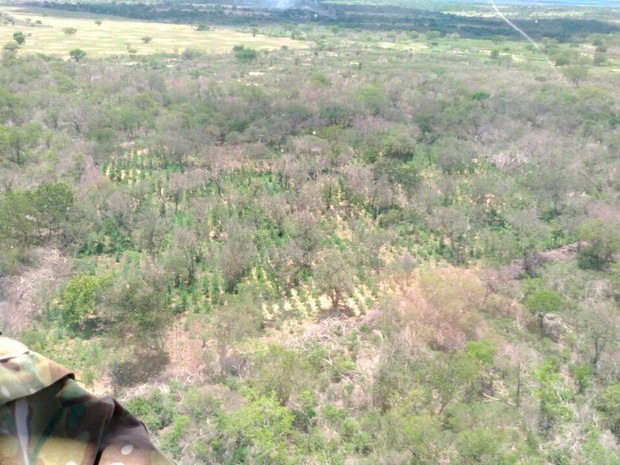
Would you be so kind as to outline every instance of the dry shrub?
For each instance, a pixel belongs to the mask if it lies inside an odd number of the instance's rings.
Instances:
[[[484,330],[484,324],[477,311],[482,305],[485,295],[483,283],[473,271],[452,267],[420,270],[415,274],[409,286],[403,290],[401,295],[397,296],[403,324],[402,333],[412,343],[416,345],[427,344],[437,350],[449,351],[463,349],[467,340],[480,338]]]
[[[169,361],[168,354],[161,350],[148,350],[142,349],[135,351],[131,358],[124,360],[118,360],[113,362],[110,370],[110,376],[114,387],[125,387],[148,382],[164,370]]]
[[[538,331],[538,328],[539,323],[537,317],[533,315],[523,307],[520,303],[513,299],[499,294],[493,294],[488,299],[486,307],[486,312],[493,315],[500,315],[513,320],[519,329],[526,329],[535,326]]]

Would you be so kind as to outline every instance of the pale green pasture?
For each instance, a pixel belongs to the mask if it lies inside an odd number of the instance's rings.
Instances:
[[[42,25],[6,24],[0,25],[0,45],[12,40],[13,33],[19,31],[26,35],[26,43],[20,48],[20,53],[41,53],[68,57],[69,50],[80,47],[90,56],[128,55],[128,49],[135,49],[139,55],[181,52],[189,48],[211,53],[223,53],[231,51],[232,47],[239,44],[258,49],[275,49],[285,46],[292,48],[308,48],[310,43],[286,38],[270,37],[258,34],[254,38],[252,34],[219,27],[206,31],[197,31],[192,26],[105,17],[101,17],[102,25],[95,25],[95,16],[65,15],[53,16],[54,10],[40,10],[12,7],[0,7],[0,12],[8,13],[18,20],[23,21],[29,18],[31,24],[41,20]],[[67,27],[77,28],[76,35],[66,35],[62,30]],[[152,38],[151,43],[144,43],[141,38],[147,36]]]
[[[516,63],[522,63],[530,66],[549,69],[556,68],[551,58],[540,51],[535,49],[526,41],[507,40],[501,43],[496,43],[490,40],[481,39],[457,38],[446,37],[430,41],[419,39],[412,41],[386,42],[374,43],[374,47],[390,48],[402,51],[411,51],[417,54],[437,55],[444,57],[456,57],[489,60],[492,50],[498,50],[500,58],[499,63],[509,57]],[[594,47],[588,44],[584,44],[573,50],[585,59],[585,65],[596,56]],[[608,60],[604,65],[596,67],[596,73],[604,72],[618,67],[618,56],[611,52],[606,55]],[[431,41],[435,45],[430,45]],[[558,73],[562,68],[558,68]]]

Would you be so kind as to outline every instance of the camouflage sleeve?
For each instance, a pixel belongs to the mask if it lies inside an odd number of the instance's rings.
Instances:
[[[0,335],[0,465],[89,465],[93,464],[110,465],[170,465],[174,463],[167,459],[152,445],[145,427],[111,398],[98,398],[93,396],[76,383],[71,372],[40,355],[30,351],[24,346]]]

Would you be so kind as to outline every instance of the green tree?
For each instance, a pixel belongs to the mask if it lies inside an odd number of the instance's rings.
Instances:
[[[580,463],[588,463],[600,465],[620,465],[620,457],[617,453],[617,451],[611,450],[608,446],[602,445],[606,442],[603,435],[598,431],[592,430],[580,451],[579,456]]]
[[[497,351],[494,345],[490,340],[486,339],[482,339],[477,341],[469,341],[466,346],[466,353],[471,356],[478,360],[487,366],[492,366]]]
[[[147,128],[152,127],[153,123],[153,116],[152,112],[141,110],[132,104],[130,105],[123,105],[115,110],[112,116],[117,129],[124,132],[129,139],[133,140],[139,135],[141,131]]]
[[[569,66],[563,70],[564,76],[568,79],[577,87],[579,87],[580,83],[587,79],[588,75],[589,75],[588,68],[584,66]]]
[[[35,223],[36,211],[32,201],[32,196],[29,192],[19,191],[14,191],[0,198],[0,241],[5,242],[13,243],[19,247],[23,247],[33,242],[35,237]]]
[[[602,270],[613,262],[614,254],[620,251],[620,227],[610,222],[599,219],[595,219],[586,222],[579,227],[578,232],[578,237],[583,242],[579,247],[578,262],[580,267],[586,269]]]
[[[458,265],[462,265],[467,259],[470,246],[469,230],[470,228],[470,217],[466,208],[460,205],[452,205],[445,207],[439,207],[434,211],[430,221],[439,233],[446,238],[441,240],[447,252],[449,250],[449,258],[451,262]]]
[[[183,282],[189,287],[193,286],[195,279],[198,262],[201,256],[201,245],[194,231],[186,227],[179,227],[174,232],[174,236],[173,247],[168,251],[167,258],[167,268],[174,273],[175,277],[174,279],[177,286],[181,284],[181,276],[184,276]],[[157,230],[151,230],[152,226],[149,226],[145,233],[156,234]]]
[[[605,54],[601,53],[597,53],[594,57],[593,60],[593,64],[596,66],[603,66],[607,61],[607,57]]]
[[[339,125],[343,127],[348,127],[353,116],[353,111],[342,104],[334,103],[330,103],[321,107],[319,113],[320,118],[325,121],[329,125]]]
[[[229,232],[229,238],[223,246],[218,261],[219,269],[224,279],[226,290],[232,292],[241,280],[250,269],[257,250],[252,237],[250,230],[240,225],[234,225]]]
[[[161,216],[154,206],[153,208],[143,208],[137,217],[136,226],[133,231],[133,239],[139,250],[143,250],[153,257],[155,257],[161,248],[165,246],[169,230],[169,223],[168,218]]]
[[[294,352],[286,349],[280,346],[269,344],[267,348],[256,355],[254,359],[253,378],[252,384],[256,385],[261,391],[267,395],[273,395],[278,402],[283,406],[287,404],[291,395],[298,391],[308,388],[310,380],[307,370],[310,368],[308,362],[302,359]]]
[[[540,324],[540,331],[542,336],[547,336],[556,341],[556,336],[553,329],[548,327],[546,324],[546,315],[557,313],[564,307],[566,303],[560,294],[555,291],[547,289],[540,289],[533,292],[527,296],[524,302],[525,307],[533,314],[537,316]]]
[[[73,276],[68,282],[61,296],[60,305],[60,313],[61,321],[66,325],[74,329],[84,328],[88,321],[97,316],[97,309],[100,299],[100,293],[107,279],[91,275],[79,274]]]
[[[598,404],[598,409],[605,413],[607,425],[613,434],[620,440],[620,382],[616,382],[607,387],[607,388],[603,393],[602,397]]]
[[[550,434],[559,421],[570,419],[572,414],[568,404],[572,399],[573,393],[565,384],[562,377],[558,372],[556,365],[551,362],[546,362],[533,372],[538,383],[535,393],[540,403],[540,430],[546,435]]]
[[[583,304],[582,313],[580,317],[582,325],[586,327],[587,333],[592,344],[592,353],[591,360],[593,368],[596,372],[601,356],[607,351],[615,352],[618,345],[620,334],[620,316],[613,301],[587,301]]]
[[[107,310],[106,316],[109,322],[116,328],[114,332],[126,340],[133,341],[148,348],[158,350],[163,348],[162,331],[172,318],[172,313],[167,300],[167,287],[166,278],[162,270],[154,264],[145,264],[139,269],[128,269],[126,274],[116,276],[110,286],[110,291],[105,294],[104,302]]]
[[[70,36],[74,35],[78,32],[77,28],[73,27],[65,27],[61,29],[63,30],[62,31],[65,35]]]
[[[550,313],[558,313],[563,307],[565,305],[564,300],[560,294],[556,291],[547,289],[540,289],[533,292],[526,298],[524,303],[526,307],[532,314],[539,315],[544,315]]]
[[[8,155],[16,164],[21,165],[25,162],[30,153],[30,149],[34,148],[38,143],[41,135],[42,129],[37,123],[27,123],[20,126],[8,127],[0,126],[0,154]]]
[[[236,59],[244,63],[248,63],[253,61],[258,58],[258,52],[251,48],[247,48],[242,45],[236,45],[233,49]]]
[[[398,129],[393,129],[386,132],[382,135],[380,148],[385,156],[395,158],[401,160],[407,160],[413,158],[416,142],[415,138],[411,135],[411,129],[400,128]]]
[[[583,394],[590,385],[591,377],[593,373],[593,369],[592,365],[585,363],[584,364],[572,365],[570,368],[571,373],[577,385],[578,390],[576,391],[580,394]]]
[[[45,183],[38,186],[33,193],[33,205],[36,211],[37,224],[40,229],[47,229],[48,239],[63,226],[74,203],[74,194],[71,188],[66,184],[61,182],[59,183]]]
[[[449,437],[443,426],[440,418],[429,414],[412,414],[409,405],[399,404],[383,418],[384,424],[380,435],[385,438],[388,450],[406,451],[412,458],[411,462],[404,462],[422,465],[436,465],[445,451],[445,444],[449,441]]]
[[[13,33],[13,40],[18,43],[16,44],[22,45],[24,44],[26,39],[24,33],[19,31]]]
[[[225,304],[214,311],[210,318],[209,336],[215,340],[217,351],[220,372],[235,372],[237,368],[228,364],[228,351],[238,342],[250,337],[257,336],[260,332],[263,321],[260,297],[254,290],[243,292],[236,296],[231,296]]]
[[[182,446],[182,439],[188,429],[191,425],[190,417],[183,415],[175,417],[170,430],[169,430],[162,436],[161,441],[162,450],[169,453],[176,459],[180,459],[184,449]]]
[[[549,226],[540,220],[538,211],[533,209],[522,209],[508,214],[506,219],[514,238],[514,245],[517,253],[522,259],[524,272],[528,275],[534,274],[534,260],[537,250],[541,249],[550,232]]]
[[[342,301],[346,293],[349,293],[353,291],[355,284],[354,278],[355,274],[355,270],[348,255],[337,249],[323,250],[323,252],[313,267],[313,277],[318,290],[322,293],[327,294],[331,301],[333,310],[340,310],[342,306]]]
[[[480,375],[480,364],[472,357],[466,355],[438,353],[430,362],[426,364],[425,369],[422,373],[425,380],[432,388],[439,403],[439,408],[436,414],[440,415],[449,404],[469,392],[475,384],[479,381]]]
[[[355,95],[356,99],[365,105],[373,115],[380,115],[387,106],[388,101],[382,89],[374,85],[367,85],[357,91]]]
[[[15,42],[8,42],[3,45],[3,50],[7,52],[14,52],[18,50],[19,48],[19,44]]]
[[[576,61],[576,55],[572,52],[567,50],[563,50],[556,53],[551,56],[551,60],[555,63],[556,66],[567,66]]]
[[[70,50],[69,54],[71,58],[72,59],[77,62],[81,61],[87,54],[84,50],[77,48],[75,49]]]
[[[464,464],[479,465],[494,465],[502,463],[502,454],[500,449],[501,443],[501,433],[484,428],[475,428],[470,430],[459,433],[456,442],[456,447],[461,459],[460,463]]]
[[[287,465],[293,462],[291,455],[290,439],[293,432],[294,414],[288,409],[280,405],[274,397],[262,397],[251,392],[247,392],[249,399],[247,404],[228,416],[221,416],[217,418],[217,440],[213,441],[218,457],[217,463],[237,463],[283,465]]]
[[[74,195],[71,189],[64,183],[45,183],[32,190],[12,192],[0,199],[0,229],[5,237],[15,241],[20,245],[25,245],[34,242],[37,237],[41,238],[41,233],[45,231],[48,239],[65,225],[74,200]]]

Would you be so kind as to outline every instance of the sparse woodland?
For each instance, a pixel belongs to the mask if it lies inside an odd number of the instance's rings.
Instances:
[[[5,333],[76,370],[80,381],[97,392],[114,392],[146,423],[164,449],[181,464],[315,465],[480,464],[620,464],[620,32],[610,9],[608,32],[539,38],[540,51],[508,30],[469,38],[451,31],[358,26],[264,21],[243,31],[306,40],[307,49],[258,50],[240,45],[221,56],[190,49],[169,55],[59,57],[22,53],[17,38],[3,47],[0,88],[0,325]]]

